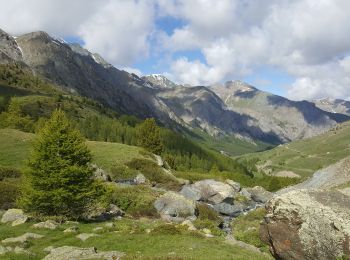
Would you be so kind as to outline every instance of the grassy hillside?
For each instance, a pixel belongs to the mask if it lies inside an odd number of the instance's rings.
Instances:
[[[22,132],[22,131],[11,129],[0,129],[0,166],[6,166],[21,169],[25,166],[30,153],[32,142],[35,136],[34,134]],[[104,142],[88,141],[87,144],[93,155],[93,162],[108,171],[113,164],[124,164],[136,158],[142,158],[146,157],[141,153],[142,149],[138,147],[117,143],[108,143]]]
[[[240,158],[240,160],[247,159],[253,161],[257,161],[258,168],[266,172],[275,174],[281,171],[291,171],[299,175],[304,178],[310,176],[317,170],[323,168],[340,160],[350,155],[350,122],[342,123],[328,132],[319,136],[289,143],[290,144],[281,145],[269,151],[246,155]]]
[[[268,255],[264,255],[260,253],[253,252],[248,249],[226,243],[224,237],[206,238],[198,232],[194,232],[188,231],[182,227],[155,220],[149,220],[144,218],[139,220],[122,218],[124,219],[114,222],[115,226],[110,228],[104,227],[104,223],[99,223],[81,224],[77,225],[80,233],[95,233],[94,228],[99,227],[103,228],[97,232],[98,236],[90,238],[86,241],[82,241],[75,237],[77,233],[64,233],[63,230],[73,225],[66,224],[59,226],[56,230],[38,229],[32,227],[33,223],[27,223],[14,227],[0,223],[0,240],[10,237],[14,237],[19,236],[27,232],[31,232],[44,235],[45,237],[41,239],[33,240],[26,244],[26,248],[36,255],[30,256],[23,254],[12,254],[0,255],[0,259],[13,259],[17,260],[26,259],[41,259],[47,255],[44,250],[48,246],[58,247],[67,245],[81,247],[94,247],[101,251],[105,251],[114,250],[126,253],[126,257],[122,259],[234,259],[272,259]]]

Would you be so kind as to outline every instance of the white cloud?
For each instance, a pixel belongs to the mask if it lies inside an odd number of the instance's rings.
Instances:
[[[0,28],[13,34],[19,34],[36,30],[44,30],[58,36],[77,35],[81,37],[92,52],[98,52],[109,62],[120,67],[127,67],[148,56],[151,51],[157,54],[162,68],[169,66],[167,73],[176,81],[183,83],[200,84],[210,84],[220,81],[237,78],[254,72],[255,67],[268,65],[279,68],[295,78],[295,82],[289,87],[288,96],[295,99],[314,98],[328,95],[334,97],[350,97],[350,34],[348,28],[350,21],[350,0],[261,0],[257,1],[245,0],[81,0],[10,0],[0,0]],[[176,28],[170,36],[164,31],[155,31],[156,19],[162,16],[172,16],[182,21],[183,26]],[[201,51],[205,61],[193,60],[183,57],[168,61],[172,53],[187,50]],[[150,42],[158,44],[150,49]]]
[[[350,34],[348,28],[350,21],[350,1],[344,0],[296,0],[274,1],[231,1],[219,0],[214,3],[203,0],[180,0],[167,7],[168,12],[186,20],[187,24],[168,37],[168,41],[175,46],[167,45],[175,49],[190,49],[194,46],[200,49],[205,58],[205,63],[194,62],[195,70],[186,69],[190,61],[186,62],[183,70],[179,70],[179,64],[183,64],[183,59],[174,60],[171,73],[183,81],[184,75],[193,82],[203,83],[221,81],[229,78],[240,77],[248,73],[254,73],[254,68],[259,66],[270,65],[280,68],[296,79],[288,91],[289,97],[296,99],[304,99],[328,96],[344,98],[350,96],[349,68],[350,63],[348,58],[342,59],[350,53]],[[184,34],[192,44],[188,45],[184,40]],[[197,72],[202,70],[203,74]]]
[[[142,77],[143,75],[142,71],[139,70],[139,69],[131,67],[122,67],[119,69],[126,71],[130,73],[136,74],[137,76]]]
[[[97,52],[111,61],[116,65],[129,65],[134,61],[148,55],[149,46],[148,38],[153,30],[153,7],[149,1],[133,1],[123,0],[121,1],[111,1],[85,22],[81,26],[78,33],[85,42],[87,49]]]
[[[154,6],[152,0],[120,0],[116,1],[112,0],[58,0],[33,0],[29,1],[25,0],[0,0],[0,28],[14,35],[40,30],[62,37],[71,35],[80,36],[90,51],[99,53],[108,61],[118,66],[131,64],[136,61],[148,55],[149,47],[148,37],[152,34],[154,23]]]

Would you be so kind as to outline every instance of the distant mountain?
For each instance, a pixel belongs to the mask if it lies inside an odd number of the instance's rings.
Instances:
[[[271,132],[276,134],[284,142],[311,137],[317,135],[326,131],[339,122],[347,121],[349,116],[327,112],[315,106],[314,103],[306,101],[292,101],[280,96],[274,95],[270,93],[258,90],[254,87],[239,81],[229,81],[222,85],[216,85],[210,87],[224,102],[229,109],[243,115],[247,115],[255,119],[252,126],[259,126],[265,132]]]
[[[267,143],[276,144],[319,134],[329,129],[339,122],[349,120],[348,116],[335,114],[323,111],[310,102],[296,102],[264,92],[241,82],[229,82],[224,85],[208,86],[186,86],[178,85],[161,75],[149,75],[141,78],[134,74],[119,70],[114,67],[97,54],[88,51],[77,44],[68,44],[43,32],[35,32],[23,35],[15,38],[1,31],[0,36],[0,63],[17,62],[25,63],[37,74],[58,85],[74,93],[91,98],[122,113],[135,115],[141,118],[154,117],[166,126],[179,129],[199,130],[215,137],[234,137],[251,142],[260,141]]]
[[[333,99],[328,98],[324,99],[315,100],[311,101],[316,104],[315,105],[323,110],[333,113],[338,113],[348,115],[350,116],[350,101],[348,101],[340,99]]]

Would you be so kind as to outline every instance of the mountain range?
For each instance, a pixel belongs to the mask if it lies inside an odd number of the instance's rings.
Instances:
[[[188,131],[205,133],[216,139],[228,137],[237,138],[251,143],[262,142],[275,145],[298,139],[308,138],[325,132],[339,123],[350,119],[350,105],[347,101],[323,102],[295,101],[265,92],[240,81],[229,81],[224,84],[217,84],[209,86],[192,86],[176,84],[165,77],[157,74],[141,77],[116,68],[107,62],[99,55],[88,51],[77,44],[69,44],[42,31],[29,33],[18,37],[14,37],[0,30],[0,64],[18,63],[32,70],[34,74],[38,75],[66,90],[95,100],[119,112],[136,116],[140,118],[154,117],[165,126],[175,129],[184,129]]]

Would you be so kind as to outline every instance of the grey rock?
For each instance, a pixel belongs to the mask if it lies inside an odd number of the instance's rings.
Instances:
[[[11,238],[7,238],[3,240],[2,239],[2,243],[23,243],[31,239],[39,239],[44,237],[44,235],[37,234],[33,233],[26,233],[22,235],[17,237]]]
[[[54,248],[50,250],[50,254],[49,254],[43,259],[46,260],[73,260],[94,259],[119,260],[123,256],[126,254],[116,251],[107,251],[105,252],[101,251],[102,252],[97,251],[95,247],[87,248],[83,248],[68,246],[64,246],[62,247]]]
[[[214,204],[218,204],[222,202],[226,199],[231,198],[233,199],[235,195],[235,191],[229,184],[212,180],[202,180],[190,185],[184,186],[180,193],[186,197],[193,200],[198,200]]]
[[[198,201],[201,199],[201,195],[200,190],[196,188],[191,185],[186,185],[181,189],[180,194],[181,194],[185,197],[191,200]]]
[[[259,186],[256,186],[252,188],[247,188],[247,190],[251,195],[252,200],[259,203],[265,203],[273,197],[273,195],[271,192],[267,191],[263,188]]]
[[[47,221],[34,224],[33,227],[36,228],[42,228],[54,230],[60,225],[58,223],[52,220],[47,220]]]
[[[81,240],[84,241],[92,237],[98,236],[97,234],[91,233],[82,233],[78,235],[75,237]]]
[[[237,192],[241,191],[241,187],[240,183],[234,181],[229,179],[228,179],[224,181],[228,184]]]
[[[0,245],[0,256],[9,252],[9,250],[7,248]]]
[[[221,214],[233,217],[235,217],[239,215],[243,212],[244,208],[240,205],[234,205],[224,202],[222,203],[220,203],[213,206],[215,210]]]
[[[184,220],[189,217],[195,217],[195,213],[196,207],[195,202],[186,198],[182,195],[174,192],[169,191],[161,196],[155,201],[154,206],[163,219],[179,222],[185,221]]]
[[[350,233],[350,197],[338,191],[332,190],[296,190],[275,197],[266,204],[267,214],[261,227],[261,238],[270,245],[270,250],[275,257],[279,259],[318,259],[322,260],[331,259],[335,259],[343,256],[350,257],[350,245],[349,241]]]
[[[28,220],[28,216],[22,212],[24,211],[20,209],[8,209],[3,215],[1,219],[1,223],[5,223],[12,222],[12,226],[14,226],[19,225],[24,223]]]
[[[249,191],[245,188],[242,188],[240,192],[240,194],[250,200],[251,199],[251,195]]]
[[[70,227],[64,230],[63,232],[66,233],[75,233],[79,231],[79,230],[78,226],[73,226],[71,227]]]
[[[146,177],[141,173],[140,173],[134,178],[134,182],[136,185],[145,184],[147,181]]]
[[[93,205],[88,211],[84,213],[84,218],[89,221],[105,221],[119,217],[124,215],[125,214],[120,208],[113,204],[111,204],[106,208],[99,205]]]

